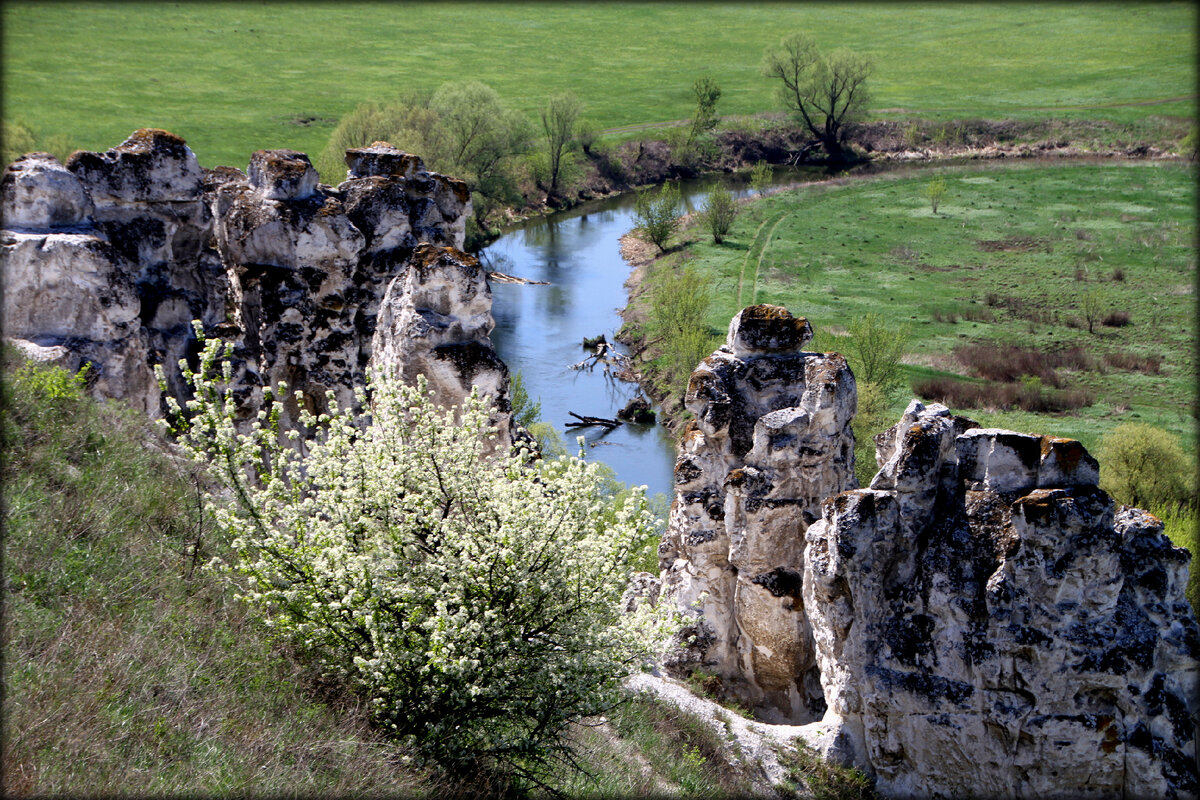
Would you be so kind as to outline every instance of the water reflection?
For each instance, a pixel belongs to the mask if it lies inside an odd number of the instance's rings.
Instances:
[[[542,402],[542,416],[562,432],[571,412],[611,418],[638,392],[638,387],[607,377],[600,365],[591,371],[569,369],[588,354],[581,346],[583,338],[604,334],[610,343],[622,324],[617,312],[626,302],[624,283],[630,270],[619,254],[619,237],[634,227],[632,195],[600,200],[549,217],[532,220],[497,240],[479,255],[488,268],[531,280],[551,282],[549,286],[493,283],[495,328],[491,340],[512,371],[521,371],[529,396]],[[572,446],[577,435],[584,435],[588,457],[607,463],[624,483],[647,485],[649,493],[670,493],[675,452],[672,439],[664,427],[626,424],[610,432],[597,429],[566,430],[564,437]],[[681,184],[680,189],[689,212],[697,210],[705,193],[719,178]],[[726,184],[739,196],[747,193],[743,181]],[[779,181],[799,180],[796,171],[776,176]]]

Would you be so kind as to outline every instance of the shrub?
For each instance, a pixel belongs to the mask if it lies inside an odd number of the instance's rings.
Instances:
[[[1094,369],[1094,361],[1088,353],[1079,347],[1068,348],[1060,351],[1050,351],[991,344],[958,345],[953,351],[955,358],[974,375],[990,380],[1006,382],[1016,381],[1024,376],[1034,376],[1055,387],[1060,386],[1060,380],[1055,370],[1060,367],[1081,370]]]
[[[1104,354],[1104,363],[1114,368],[1131,371],[1139,371],[1148,374],[1159,374],[1163,358],[1157,354],[1141,355],[1124,351],[1116,351]]]
[[[855,474],[860,487],[867,486],[877,471],[875,452],[874,436],[890,427],[896,420],[889,415],[887,394],[875,384],[864,380],[858,380],[857,385],[857,410],[851,424],[855,437]]]
[[[209,341],[192,381],[198,398],[188,404],[192,422],[179,428],[180,444],[196,460],[207,464],[232,497],[231,505],[207,498],[218,525],[231,535],[235,557],[213,563],[236,581],[243,597],[272,626],[366,694],[378,723],[392,736],[416,745],[425,756],[456,772],[499,771],[526,776],[567,747],[564,736],[569,723],[602,712],[615,702],[619,679],[645,652],[633,630],[653,611],[622,617],[617,606],[629,574],[628,560],[653,528],[643,497],[636,491],[609,514],[599,466],[576,459],[529,459],[525,452],[484,456],[494,431],[487,427],[488,405],[474,394],[459,410],[433,406],[423,379],[413,388],[379,377],[357,396],[364,412],[334,408],[329,415],[303,415],[300,425],[311,435],[302,449],[294,444],[300,433],[277,430],[280,391],[243,435],[234,428],[226,363],[221,380],[212,377],[223,346]]]
[[[886,326],[882,315],[872,312],[850,322],[848,326],[850,337],[847,353],[857,380],[876,384],[885,392],[900,383],[902,370],[900,360],[909,337],[909,330],[903,326],[894,328]]]
[[[721,244],[737,216],[738,208],[731,192],[723,186],[717,186],[710,191],[703,215],[703,220],[709,229],[715,243]]]
[[[662,380],[668,390],[682,397],[692,372],[700,361],[712,353],[718,342],[710,332],[705,319],[711,292],[709,285],[701,274],[686,263],[678,268],[665,268],[654,276],[650,294],[650,309],[646,331],[650,338],[656,340],[662,353],[658,360],[662,373]]]
[[[1125,423],[1114,429],[1102,439],[1099,452],[1101,467],[1101,485],[1120,502],[1144,508],[1158,505],[1181,504],[1194,505],[1194,468],[1176,439],[1165,431],[1143,423]]]
[[[936,176],[927,183],[924,189],[924,195],[929,199],[931,207],[932,213],[936,215],[940,203],[946,192],[946,183],[944,178],[940,176]]]
[[[766,161],[760,160],[753,166],[750,176],[750,185],[757,195],[762,196],[770,185],[772,180],[773,174],[771,167]]]
[[[659,248],[660,252],[666,252],[666,244],[674,234],[681,221],[679,189],[670,182],[662,184],[657,194],[652,195],[649,189],[638,191],[635,203],[635,221],[647,238]]]
[[[1017,408],[1036,413],[1052,413],[1072,410],[1091,405],[1095,398],[1085,390],[1051,391],[1045,390],[1039,378],[1031,377],[1019,383],[973,382],[947,377],[928,378],[914,382],[912,386],[913,392],[923,399],[937,401],[953,408],[1012,409]]]
[[[1126,311],[1114,311],[1109,313],[1101,320],[1101,324],[1108,327],[1123,327],[1131,324],[1131,314]]]

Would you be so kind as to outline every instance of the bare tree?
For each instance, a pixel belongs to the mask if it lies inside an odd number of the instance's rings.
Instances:
[[[782,81],[778,89],[780,100],[820,142],[832,162],[843,163],[848,160],[846,145],[846,126],[864,110],[868,96],[865,84],[872,70],[871,61],[848,50],[840,49],[826,56],[821,53],[812,38],[804,34],[793,34],[765,52],[762,67],[764,75]]]
[[[574,137],[575,123],[581,108],[580,102],[573,93],[568,92],[552,96],[541,114],[542,123],[548,149],[548,161],[550,184],[548,192],[550,196],[557,195],[558,184],[562,169],[563,158]]]

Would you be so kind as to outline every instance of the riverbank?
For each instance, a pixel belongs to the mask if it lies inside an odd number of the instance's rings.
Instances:
[[[999,120],[967,118],[944,120],[913,116],[859,123],[850,128],[851,151],[856,159],[850,170],[868,171],[901,163],[923,164],[954,160],[1000,161],[1039,158],[1168,159],[1194,157],[1182,143],[1192,124],[1184,118],[1152,116],[1131,124],[1091,119]],[[532,182],[523,186],[521,204],[498,209],[488,220],[490,229],[470,243],[478,250],[526,220],[667,181],[746,172],[760,161],[776,167],[829,167],[812,139],[777,113],[727,119],[704,148],[687,143],[684,128],[667,128],[661,136],[595,143],[576,155],[578,173],[569,191],[553,198]]]
[[[1065,435],[1095,447],[1103,435],[1124,421],[1143,421],[1178,435],[1189,452],[1195,453],[1196,431],[1184,412],[1194,400],[1194,256],[1191,251],[1195,173],[1173,158],[1103,159],[1096,165],[1049,152],[1039,159],[946,166],[944,159],[931,159],[950,186],[936,215],[923,192],[929,180],[923,169],[896,169],[907,161],[891,161],[885,172],[822,181],[819,192],[790,193],[747,204],[724,245],[713,245],[697,226],[683,228],[669,252],[661,256],[632,233],[622,238],[621,251],[631,268],[621,339],[631,348],[644,385],[662,405],[666,424],[676,433],[687,416],[680,401],[684,387],[663,387],[658,369],[662,348],[646,338],[647,292],[659,272],[689,263],[715,291],[705,319],[715,347],[736,308],[756,302],[776,302],[810,318],[818,332],[818,346],[837,348],[846,320],[873,310],[893,324],[909,326],[912,336],[905,358],[905,386],[889,398],[894,419],[920,383],[935,380],[955,389],[971,384],[980,396],[1009,385],[972,364],[972,347],[1030,351],[1050,363],[1068,353],[1082,353],[1076,363],[1058,365],[1020,383],[1021,371],[1007,379],[1023,386],[1037,378],[1037,397],[1048,402],[1068,387],[1090,396],[1090,402],[1071,414],[1005,405],[996,391],[982,409],[960,399],[946,401],[987,425]],[[1106,308],[1089,332],[1083,298],[1102,300]],[[746,284],[740,304],[735,287]]]

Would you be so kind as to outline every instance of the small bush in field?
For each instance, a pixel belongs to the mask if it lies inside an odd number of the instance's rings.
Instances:
[[[718,186],[711,190],[708,196],[706,206],[702,214],[703,221],[707,226],[716,244],[721,244],[737,216],[737,205],[731,192],[723,186]]]
[[[1144,508],[1156,505],[1179,504],[1194,504],[1194,467],[1175,438],[1165,431],[1143,423],[1128,423],[1118,426],[1103,438],[1099,451],[1101,467],[1101,485],[1120,502]]]

